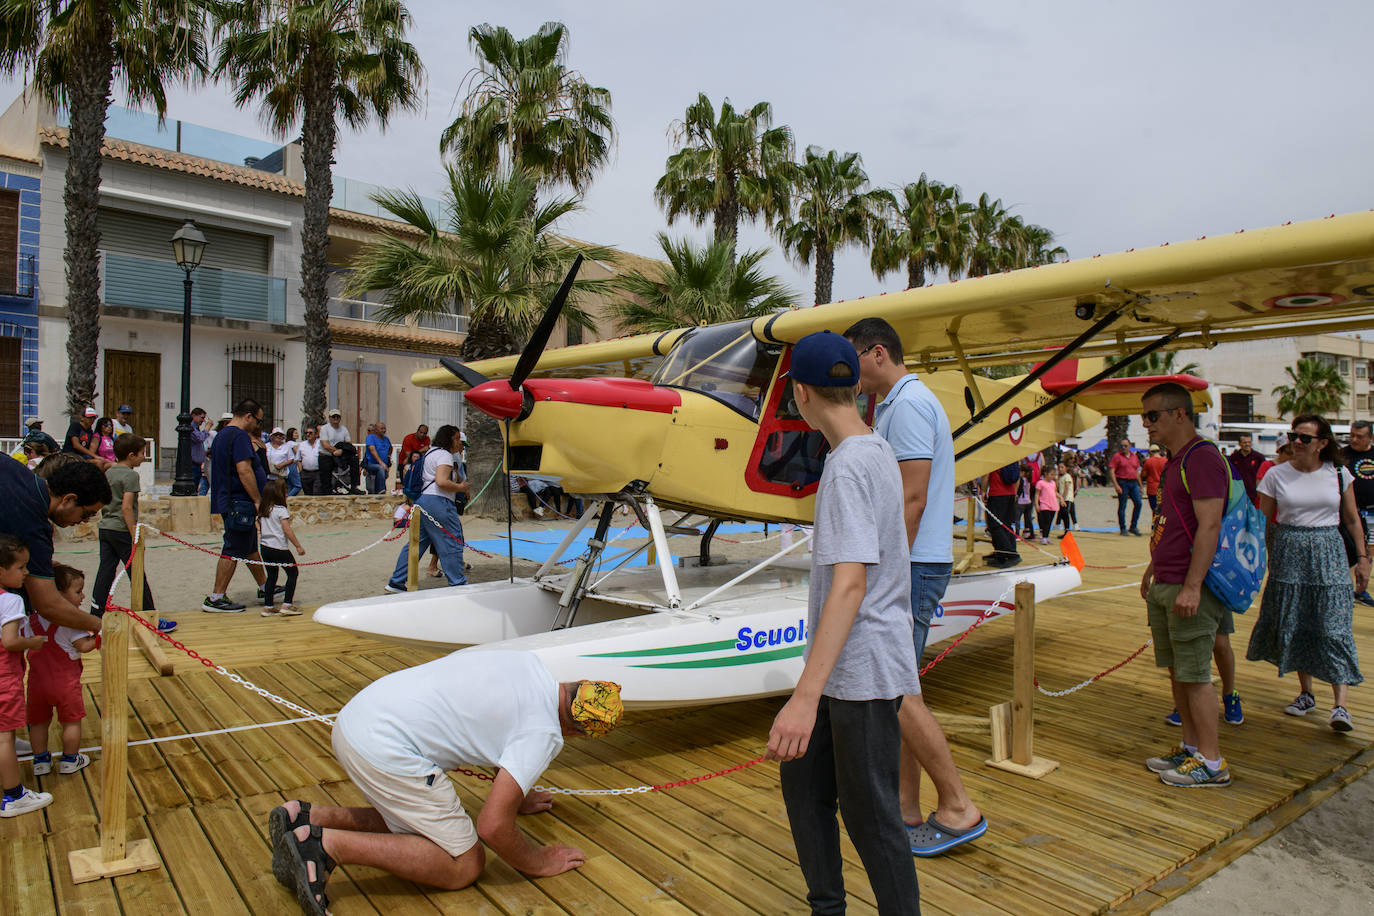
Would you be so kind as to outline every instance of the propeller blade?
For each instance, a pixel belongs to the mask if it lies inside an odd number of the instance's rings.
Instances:
[[[443,356],[438,359],[441,365],[473,389],[489,380],[479,372],[467,366],[456,358]]]
[[[510,387],[517,391],[534,369],[548,342],[566,300],[570,292],[577,273],[583,260],[583,256],[578,254],[569,271],[549,305],[542,319],[521,354],[509,382]]]

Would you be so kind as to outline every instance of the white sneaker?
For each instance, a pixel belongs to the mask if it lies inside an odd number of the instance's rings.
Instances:
[[[52,794],[45,792],[35,792],[25,787],[21,796],[15,799],[0,798],[0,817],[13,817],[41,809],[52,803],[53,799]]]
[[[295,606],[289,603],[285,603],[280,606],[277,612],[278,616],[286,617],[293,616],[300,616],[302,612]]]
[[[1343,732],[1348,732],[1353,730],[1353,723],[1350,716],[1347,711],[1343,706],[1335,706],[1330,714],[1329,721],[1329,725],[1334,731]]]
[[[75,761],[69,761],[61,758],[58,763],[58,770],[59,774],[68,775],[73,774],[90,765],[91,759],[86,753],[77,753]]]
[[[400,588],[396,588],[388,583],[384,589],[385,593],[390,594],[398,594],[403,593],[407,590]]]
[[[36,776],[44,776],[50,774],[52,770],[51,756],[47,760],[41,761],[35,759],[32,763],[33,774]]]
[[[536,507],[533,511],[537,517],[542,519],[545,515],[545,509],[542,507]]]

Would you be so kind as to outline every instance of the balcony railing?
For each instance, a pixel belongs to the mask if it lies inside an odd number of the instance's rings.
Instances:
[[[377,310],[383,307],[383,303],[372,302],[350,298],[334,297],[329,300],[329,315],[336,317],[376,323],[381,323],[376,316]],[[469,316],[460,314],[420,315],[414,321],[415,327],[458,333],[467,333]]]
[[[193,272],[192,314],[196,316],[225,318],[283,324],[286,320],[286,279],[257,273],[206,267],[202,266]],[[105,305],[150,309],[181,313],[184,301],[184,271],[173,262],[102,252],[102,300]]]

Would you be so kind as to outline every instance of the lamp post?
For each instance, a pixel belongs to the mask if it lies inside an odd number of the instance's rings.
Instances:
[[[207,242],[204,236],[196,227],[194,221],[188,219],[174,235],[171,241],[176,263],[185,271],[182,328],[181,408],[177,418],[177,453],[172,496],[196,496],[196,491],[191,464],[190,365],[190,345],[193,271],[200,265]]]

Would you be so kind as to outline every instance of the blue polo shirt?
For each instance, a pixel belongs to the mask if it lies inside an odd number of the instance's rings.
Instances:
[[[372,433],[366,437],[365,446],[375,447],[381,465],[388,465],[392,449],[392,444],[389,438]],[[365,448],[363,460],[365,464],[376,464],[372,457],[372,453]]]
[[[954,451],[948,419],[938,399],[915,373],[909,373],[897,382],[875,411],[875,431],[889,443],[898,461],[926,459],[932,463],[926,504],[910,554],[910,562],[931,563],[953,563],[952,549],[954,502]]]
[[[231,497],[247,497],[247,492],[244,488],[236,467],[237,463],[244,460],[251,461],[259,494],[264,491],[266,484],[266,475],[261,462],[257,460],[249,434],[237,427],[227,425],[215,438],[210,449],[212,467],[210,496],[212,513],[228,514]]]

